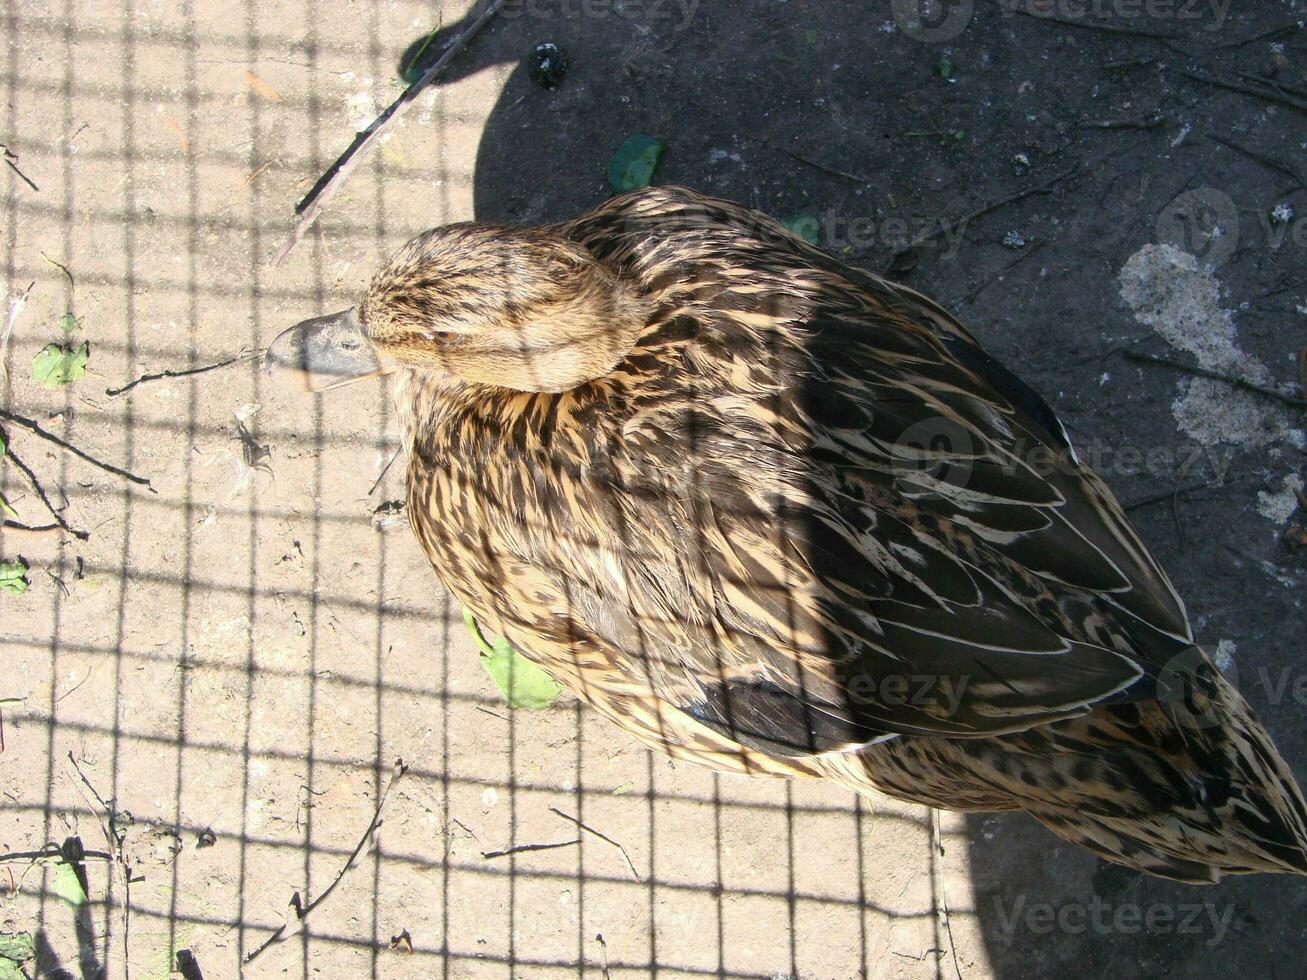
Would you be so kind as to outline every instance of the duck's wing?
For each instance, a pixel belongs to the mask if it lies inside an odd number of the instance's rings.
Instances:
[[[827,256],[819,264],[799,245],[742,236],[737,221],[716,235],[700,213],[682,239],[674,272],[667,256],[677,251],[675,224],[644,224],[644,213],[622,215],[620,233],[599,237],[598,251],[618,258],[643,249],[646,275],[676,276],[686,296],[698,297],[698,325],[686,327],[684,309],[646,337],[625,381],[648,396],[667,377],[666,397],[653,397],[627,422],[611,474],[592,469],[575,488],[585,542],[559,568],[583,624],[629,660],[670,703],[747,744],[794,755],[839,750],[895,734],[993,735],[1079,714],[1106,700],[1136,696],[1171,656],[1193,644],[1182,605],[1101,481],[1075,460],[1061,426],[1043,400],[991,358],[941,309],[913,293],[882,283],[870,290]]]

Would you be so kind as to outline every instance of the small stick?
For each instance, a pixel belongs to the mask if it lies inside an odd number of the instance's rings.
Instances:
[[[1101,67],[1106,70],[1110,70],[1146,67],[1156,63],[1157,59],[1150,57],[1143,58],[1125,59],[1104,63]]]
[[[1301,100],[1274,91],[1268,92],[1236,81],[1205,75],[1200,73],[1182,69],[1179,73],[1185,77],[1216,87],[1257,97],[1267,101],[1280,104],[1297,110],[1301,112],[1307,112],[1307,101]]]
[[[56,859],[61,857],[61,852],[59,848],[50,844],[46,849],[38,851],[8,852],[0,854],[0,862],[8,863],[27,862],[45,859]],[[113,860],[113,855],[107,852],[84,850],[80,856],[86,859]]]
[[[1300,186],[1307,187],[1307,180],[1292,167],[1276,159],[1260,153],[1234,141],[1215,134],[1208,134],[1207,138],[1239,153],[1269,168],[1287,176],[1296,181]]]
[[[1307,90],[1289,84],[1275,79],[1249,72],[1237,72],[1238,76],[1248,81],[1259,83],[1284,94],[1307,97]]]
[[[75,280],[69,268],[64,264],[51,258],[43,251],[39,252],[46,262],[60,270],[66,277],[69,283],[70,291],[75,289]]]
[[[951,223],[954,227],[964,226],[974,220],[998,209],[1036,194],[1047,193],[1055,185],[1075,174],[1081,169],[1081,164],[1077,163],[1037,185],[1012,194],[999,200],[978,208],[962,216]],[[943,234],[945,227],[942,221],[939,227],[916,239],[894,252],[895,256],[905,253]]]
[[[1122,510],[1131,511],[1144,508],[1169,500],[1173,501],[1181,497],[1218,485],[1212,481],[1207,481],[1200,483],[1192,484],[1184,487],[1153,494],[1122,504]]]
[[[305,906],[300,906],[298,892],[290,905],[295,910],[296,920],[293,927],[288,921],[277,929],[256,949],[243,958],[242,965],[247,965],[273,945],[283,942],[298,934],[306,927],[308,917],[334,890],[347,872],[353,868],[364,850],[381,826],[384,809],[393,786],[407,771],[407,766],[400,760],[379,799],[375,813],[364,834],[331,884],[316,898]]]
[[[1307,401],[1307,345],[1298,352],[1297,360],[1298,380],[1303,399]]]
[[[1241,389],[1256,393],[1281,402],[1291,407],[1307,408],[1307,399],[1298,398],[1284,394],[1276,389],[1198,366],[1187,364],[1154,355],[1127,350],[1123,352],[1125,358],[1139,362],[1156,364],[1201,377],[1219,381]]]
[[[116,397],[128,392],[139,385],[156,381],[184,377],[209,372],[254,359],[263,353],[259,351],[246,351],[227,359],[211,364],[184,370],[174,370],[168,369],[155,373],[143,375],[119,388],[109,388],[104,391],[107,396]]]
[[[506,849],[482,852],[483,859],[491,859],[523,852],[557,849],[574,846],[580,843],[580,838],[567,841],[554,843],[538,843],[517,845]]]
[[[1152,116],[1136,119],[1114,119],[1082,122],[1078,124],[1079,128],[1108,130],[1109,129],[1154,129],[1164,124],[1165,118],[1158,113]]]
[[[131,877],[123,851],[123,839],[118,836],[115,811],[97,791],[81,769],[70,750],[67,754],[68,761],[84,786],[94,796],[105,816],[101,829],[105,837],[122,892],[123,934],[122,938],[123,954],[123,977],[128,980],[130,975],[129,954],[129,942],[131,895],[130,891]],[[95,809],[84,790],[74,782],[90,809]]]
[[[947,932],[957,980],[963,980],[960,968],[956,946],[956,942],[953,935],[942,869],[932,856],[931,864],[939,894],[939,902],[943,915],[944,924]],[[941,841],[938,810],[932,807],[930,812],[932,835],[937,845],[940,858],[945,854]]]
[[[5,162],[16,175],[35,191],[39,193],[39,188],[16,164],[18,157],[7,145],[0,144],[0,148],[3,152],[3,157]]]
[[[1039,21],[1055,23],[1065,26],[1116,34],[1168,41],[1179,39],[1176,34],[1149,31],[1142,29],[1106,24],[1102,24],[1087,20],[1065,19],[1049,15],[1037,14],[1009,4],[1004,5],[1010,7],[1009,12]]]
[[[50,534],[63,534],[67,529],[58,524],[51,524],[39,526],[32,526],[4,519],[0,526],[4,533],[28,534],[34,536],[42,536]]]
[[[1295,23],[1269,29],[1239,40],[1232,41],[1222,45],[1218,45],[1215,50],[1227,50],[1240,47],[1261,40],[1270,40],[1289,35],[1303,30],[1302,25]]]
[[[290,251],[322,213],[326,204],[361,160],[365,150],[385,132],[402,111],[415,100],[417,95],[443,71],[454,58],[497,13],[507,0],[490,0],[488,6],[451,44],[436,62],[394,101],[362,133],[357,133],[353,142],[328,170],[318,180],[310,191],[296,206],[296,213],[301,216],[288,240],[272,260],[272,266],[279,266]]]
[[[89,532],[75,529],[68,525],[61,514],[54,506],[48,497],[35,474],[27,464],[10,448],[7,454],[9,458],[25,476],[42,503],[55,520],[55,528],[60,529],[83,541],[89,539]],[[45,528],[31,528],[27,529],[44,531]],[[6,526],[10,526],[7,521]]]
[[[1013,259],[987,277],[971,290],[965,298],[950,305],[958,305],[974,302],[982,292],[1016,266],[1046,246],[1046,242],[1041,241],[1023,251]]]
[[[620,851],[636,881],[643,881],[624,846],[620,843],[574,817],[554,807],[548,807],[552,812],[615,847]]]
[[[865,178],[815,161],[783,147],[782,152],[799,162],[827,174],[847,179],[861,185],[867,185],[872,183]]]
[[[0,418],[22,426],[42,438],[59,446],[85,461],[103,470],[154,491],[149,480],[96,458],[79,449],[61,438],[45,430],[32,420],[4,409],[0,409]]]
[[[397,448],[376,479],[368,493],[368,498],[373,495],[398,456],[403,446]]]

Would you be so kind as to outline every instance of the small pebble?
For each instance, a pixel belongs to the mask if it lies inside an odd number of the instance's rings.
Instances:
[[[1027,243],[1026,239],[1016,230],[1009,230],[1002,240],[1002,244],[1009,249],[1018,250],[1025,247]]]
[[[1030,160],[1027,154],[1023,152],[1015,155],[1012,161],[1015,172],[1017,176],[1022,176],[1028,171],[1030,164]]]
[[[1271,211],[1269,216],[1272,223],[1278,225],[1285,225],[1292,221],[1295,215],[1294,210],[1291,205],[1286,202],[1280,202]]]
[[[548,90],[552,90],[560,84],[567,72],[569,65],[567,57],[558,45],[552,42],[540,42],[533,48],[530,59],[530,73],[534,82]]]

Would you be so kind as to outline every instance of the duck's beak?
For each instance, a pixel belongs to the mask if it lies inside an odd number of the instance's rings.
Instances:
[[[352,308],[338,313],[305,320],[278,335],[268,348],[265,357],[265,367],[275,378],[299,384],[307,390],[322,391],[386,372],[355,310]]]

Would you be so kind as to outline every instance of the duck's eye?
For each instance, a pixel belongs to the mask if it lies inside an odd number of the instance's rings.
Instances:
[[[428,331],[421,334],[422,338],[429,342],[441,342],[450,340],[456,335],[450,331]]]

